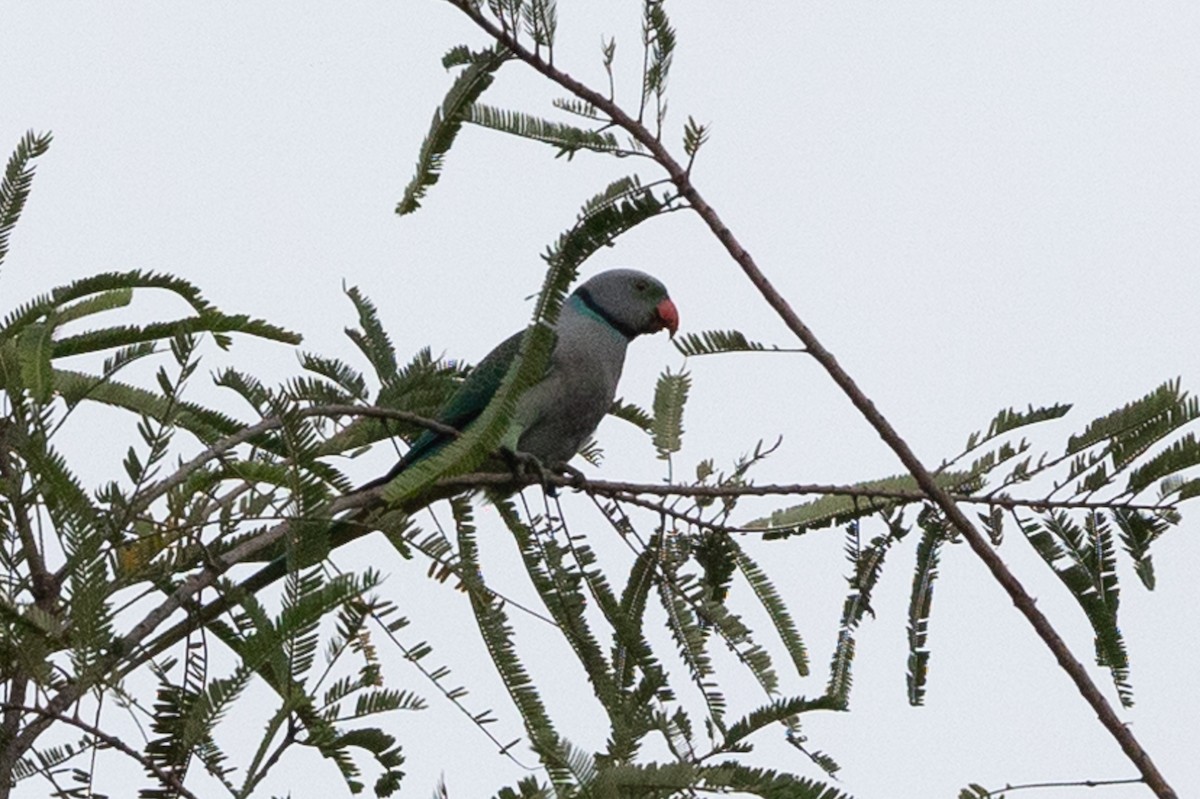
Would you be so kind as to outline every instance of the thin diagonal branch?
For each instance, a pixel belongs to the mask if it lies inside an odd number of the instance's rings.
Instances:
[[[670,154],[660,139],[611,100],[571,77],[524,47],[513,35],[497,26],[483,14],[482,7],[465,0],[448,0],[498,43],[502,43],[518,59],[563,88],[607,114],[610,119],[645,146],[765,300],[856,407],[969,544],[1051,652],[1105,726],[1160,799],[1176,799],[1176,794],[1128,727],[1124,725],[1079,660],[994,549],[881,412],[785,300],[715,210],[695,187],[686,169]]]
[[[283,420],[277,417],[268,417],[216,442],[178,468],[174,473],[140,495],[136,510],[143,510],[174,487],[184,482],[189,475],[202,465],[270,430],[283,426]],[[298,410],[296,415],[300,418],[319,416],[358,416],[407,421],[443,435],[458,436],[460,431],[441,422],[408,412],[379,407],[352,405],[326,405]]]

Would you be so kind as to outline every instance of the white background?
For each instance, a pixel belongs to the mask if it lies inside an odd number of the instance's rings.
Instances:
[[[687,114],[713,125],[695,182],[805,320],[929,464],[951,455],[1002,406],[1076,402],[1074,413],[1038,439],[1055,451],[1089,420],[1175,376],[1200,387],[1200,269],[1200,9],[1194,3],[1003,3],[669,4],[680,41],[672,75],[667,140],[676,146]],[[484,42],[449,5],[428,1],[391,3],[7,4],[0,60],[0,146],[8,151],[28,127],[56,133],[1,277],[5,310],[53,286],[103,270],[160,269],[198,282],[221,309],[263,316],[305,335],[305,349],[355,359],[341,328],[355,321],[341,284],[358,285],[376,301],[402,357],[422,346],[472,362],[527,319],[543,271],[539,255],[591,193],[642,164],[581,155],[570,163],[533,144],[467,128],[419,214],[399,220],[393,213],[434,109],[451,81],[438,59],[453,44]],[[843,787],[861,797],[953,797],[963,785],[1132,777],[1136,774],[998,588],[964,546],[946,551],[934,607],[928,706],[904,704],[904,626],[912,543],[895,552],[860,642],[851,712],[807,720],[810,743],[841,761]],[[816,366],[801,355],[696,359],[682,471],[709,455],[725,466],[759,440],[784,435],[782,450],[756,473],[760,482],[848,482],[896,473],[901,467]],[[1199,715],[1195,511],[1156,545],[1159,590],[1147,594],[1122,560],[1122,627],[1131,651],[1137,706],[1123,716],[1182,797],[1200,793],[1194,738]],[[649,270],[669,285],[686,332],[729,327],[786,347],[794,344],[694,215],[675,214],[645,226],[591,260],[586,273],[622,264]],[[410,643],[426,635],[481,707],[497,707],[501,739],[521,733],[469,623],[463,595],[424,581],[424,563],[404,563],[370,538],[340,558],[389,571],[388,592],[415,621]],[[434,709],[387,720],[409,755],[407,792],[427,796],[442,773],[453,797],[484,796],[524,775],[398,661],[391,681],[429,695]],[[781,545],[746,542],[787,592],[814,658],[814,677],[786,685],[788,692],[821,693],[844,587],[840,534],[830,531]],[[638,3],[562,4],[557,66],[601,88],[600,35],[617,35],[617,100],[635,104],[641,63]],[[522,638],[553,710],[579,709],[564,731],[585,747],[603,746],[591,693],[552,634]],[[1085,662],[1092,646],[1082,615],[1012,530],[1002,550]],[[598,476],[657,480],[652,448],[612,419],[599,430],[609,456]],[[300,798],[344,791],[332,766],[307,755],[286,759],[266,787]],[[681,361],[662,336],[632,346],[621,393],[648,405],[656,373]],[[557,92],[516,64],[504,67],[486,102],[545,114]],[[117,469],[130,428],[97,425],[80,431],[85,476],[98,482]],[[299,369],[287,347],[240,341],[226,362],[280,381]],[[494,580],[519,597],[531,594],[494,516],[480,511]],[[765,735],[760,742],[772,766],[816,776],[811,765]],[[619,562],[624,545],[581,509],[601,555]],[[1150,795],[1135,785],[1087,792],[1108,799]],[[350,469],[367,479],[390,461],[384,452]],[[748,691],[731,691],[736,716],[762,699]],[[746,503],[741,522],[775,506]],[[261,722],[234,723],[251,742]],[[144,312],[185,309],[164,299]],[[1106,672],[1092,671],[1114,700]],[[1076,796],[1080,788],[1036,795]]]

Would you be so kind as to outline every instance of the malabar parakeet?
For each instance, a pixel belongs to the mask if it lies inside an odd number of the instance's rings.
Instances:
[[[554,328],[555,344],[544,377],[520,396],[502,447],[517,455],[533,456],[542,467],[557,468],[575,455],[606,414],[614,399],[628,344],[639,335],[667,329],[674,335],[678,326],[678,312],[662,283],[645,273],[630,269],[617,269],[599,273],[579,286],[566,300]],[[500,386],[520,347],[523,330],[496,346],[469,374],[435,417],[442,424],[462,432],[483,412]],[[387,475],[361,486],[360,491],[386,484],[412,464],[430,456],[454,438],[449,434],[427,430],[414,440],[408,452]],[[336,522],[327,536],[331,549],[372,530],[356,516]],[[286,557],[278,557],[242,584],[253,591],[279,578],[287,569]]]
[[[517,454],[532,456],[544,466],[553,468],[570,460],[599,425],[614,400],[628,344],[639,335],[667,329],[674,336],[678,326],[678,312],[661,281],[634,269],[616,269],[599,273],[580,285],[566,300],[554,328],[555,344],[545,376],[520,397],[503,447]],[[437,421],[462,432],[482,413],[494,396],[520,348],[522,331],[501,342],[474,368],[436,416]],[[388,474],[361,487],[365,489],[385,484],[411,465],[433,454],[453,438],[449,434],[426,430],[412,444],[411,448]]]

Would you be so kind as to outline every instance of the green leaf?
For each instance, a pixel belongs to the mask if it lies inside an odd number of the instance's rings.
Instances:
[[[487,588],[480,564],[472,509],[467,499],[455,498],[451,503],[458,540],[462,569],[460,575],[467,589],[478,627],[494,665],[525,724],[531,743],[556,785],[567,786],[572,778],[570,766],[560,746],[562,740],[556,732],[535,684],[517,654],[504,605]]]
[[[691,384],[690,377],[686,372],[673,373],[668,368],[659,378],[656,388],[653,406],[654,416],[651,430],[654,443],[660,459],[667,459],[681,448],[683,429],[682,423],[683,411]]]
[[[667,198],[659,199],[650,188],[639,191],[622,192],[613,190],[616,184],[610,184],[606,189],[589,199],[581,211],[577,223],[562,235],[542,256],[548,263],[559,264],[571,269],[571,279],[580,265],[594,253],[610,245],[620,236],[645,221],[662,213],[671,207]]]
[[[1152,420],[1158,416],[1180,407],[1186,400],[1186,395],[1180,392],[1180,381],[1176,379],[1165,383],[1143,397],[1092,421],[1081,435],[1070,437],[1066,451],[1068,455],[1077,453],[1099,442],[1113,437]]]
[[[229,346],[230,340],[227,333],[234,332],[289,344],[299,343],[299,337],[275,325],[243,315],[226,315],[214,310],[198,316],[187,317],[172,321],[151,323],[144,326],[120,325],[62,338],[54,342],[53,357],[58,358],[132,345],[141,342],[170,339],[180,336],[203,332],[212,333],[215,341],[224,349]]]
[[[676,36],[666,14],[663,0],[644,0],[643,40],[649,55],[649,61],[644,76],[643,95],[657,94],[661,95],[665,90],[676,42]]]
[[[1135,495],[1156,481],[1196,465],[1200,463],[1200,444],[1193,433],[1188,433],[1130,473],[1126,491]]]
[[[52,337],[53,327],[49,324],[36,324],[22,330],[18,338],[18,346],[17,350],[22,384],[37,403],[44,404],[50,400],[54,386],[54,371],[51,365],[51,356],[53,345]]]
[[[579,211],[578,219],[583,220],[595,214],[599,211],[614,205],[623,200],[639,196],[648,192],[649,188],[643,186],[640,179],[637,175],[630,175],[615,180],[598,193],[586,201]]]
[[[127,307],[133,300],[133,287],[126,287],[109,290],[80,300],[72,304],[62,306],[57,311],[55,318],[56,326],[61,326],[81,318],[98,313],[123,307]]]
[[[882,494],[920,492],[915,480],[909,473],[892,477],[856,483],[851,487],[863,490],[865,495],[826,495],[814,500],[773,512],[769,517],[753,520],[747,527],[768,530],[765,539],[784,538],[835,524],[839,525],[885,510],[921,500],[913,499],[868,496],[870,491],[878,491]],[[981,487],[980,477],[967,471],[935,473],[935,480],[946,490],[957,493],[970,493]]]
[[[48,150],[52,137],[50,132],[35,134],[31,129],[22,137],[7,163],[3,179],[0,183],[0,265],[8,253],[10,236],[22,212],[30,191],[35,169],[30,163]]]
[[[622,398],[616,398],[609,410],[609,414],[626,421],[645,432],[651,433],[653,425],[653,417],[644,409],[634,404],[625,402]]]
[[[701,767],[702,777],[706,786],[731,788],[734,794],[750,794],[768,799],[852,799],[849,795],[837,789],[816,781],[795,775],[757,768],[733,761],[726,761]]]
[[[543,119],[523,112],[497,108],[474,102],[464,113],[464,120],[473,124],[527,139],[552,145],[558,150],[556,156],[570,156],[583,149],[599,152],[613,152],[619,149],[619,142],[613,133],[606,131],[593,131],[567,124]]]
[[[773,345],[769,347],[756,341],[749,340],[741,332],[734,330],[725,331],[714,330],[683,334],[672,341],[679,353],[687,357],[734,352],[803,352],[803,349],[782,349]]]
[[[377,307],[358,288],[352,286],[346,290],[346,295],[350,298],[358,313],[361,330],[346,328],[345,333],[352,340],[374,368],[380,382],[386,384],[394,380],[397,375],[397,365],[395,349],[379,317]],[[362,382],[360,377],[358,382],[351,383],[357,387]]]
[[[909,603],[907,632],[909,653],[908,658],[907,683],[909,705],[919,706],[924,703],[925,689],[930,651],[927,646],[929,620],[932,607],[934,583],[938,574],[939,551],[949,532],[939,516],[931,512],[921,512],[919,522],[923,532],[916,553],[916,563]]]
[[[709,134],[707,126],[697,123],[693,117],[689,115],[688,120],[684,128],[684,149],[685,153],[689,158],[694,159],[700,148],[708,140]]]
[[[807,676],[809,672],[808,653],[790,612],[775,586],[761,569],[740,546],[735,546],[734,552],[738,568],[746,579],[759,601],[767,612],[788,653],[799,676]]]
[[[465,56],[460,48],[447,53],[446,61],[448,65],[470,62],[450,87],[440,108],[435,111],[430,128],[419,153],[415,173],[396,208],[396,214],[406,215],[418,209],[428,189],[439,180],[445,156],[452,145],[472,105],[494,80],[494,74],[507,59],[501,51],[490,49]]]
[[[725,738],[725,746],[738,742],[759,730],[776,723],[784,722],[797,715],[815,710],[831,710],[836,708],[826,696],[813,700],[802,697],[780,698],[756,709],[740,719],[729,725]]]
[[[1129,555],[1134,559],[1134,571],[1148,590],[1153,590],[1155,586],[1154,568],[1149,549],[1151,544],[1167,530],[1169,523],[1148,513],[1136,510],[1118,508],[1113,510],[1113,517],[1119,528],[1121,541]]]
[[[984,440],[990,439],[1019,428],[1044,421],[1060,418],[1066,415],[1072,408],[1071,404],[1060,403],[1050,406],[1036,407],[1029,405],[1026,411],[1017,411],[1013,408],[1001,409],[989,424]]]
[[[895,520],[888,533],[877,536],[864,548],[860,543],[860,522],[854,521],[846,526],[846,555],[854,570],[847,579],[850,589],[845,599],[834,652],[831,659],[830,672],[826,693],[837,709],[845,709],[848,704],[852,681],[852,665],[856,650],[856,631],[865,615],[871,612],[871,597],[881,574],[886,554],[905,532]]]
[[[526,31],[538,47],[552,48],[557,28],[556,0],[530,0],[522,5],[522,12],[526,25]]]
[[[1095,635],[1096,662],[1109,669],[1122,704],[1132,706],[1132,690],[1129,684],[1129,662],[1118,621],[1119,590],[1111,528],[1103,514],[1097,512],[1087,513],[1082,528],[1064,512],[1045,514],[1041,523],[1031,520],[1019,520],[1020,527],[1035,550],[1052,569],[1080,606],[1092,627]]]

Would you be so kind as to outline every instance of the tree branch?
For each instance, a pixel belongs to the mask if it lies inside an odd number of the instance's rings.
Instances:
[[[881,412],[793,310],[713,208],[695,188],[686,169],[678,163],[656,136],[611,100],[569,76],[524,47],[510,32],[501,29],[482,14],[482,7],[465,0],[447,0],[496,41],[504,45],[516,57],[547,78],[607,114],[609,118],[649,150],[678,189],[774,311],[803,344],[915,478],[917,482],[964,538],[1034,629],[1099,718],[1160,799],[1176,799],[1176,794],[1128,727],[1124,725],[1098,687],[1030,595],[985,538],[942,487]]]

